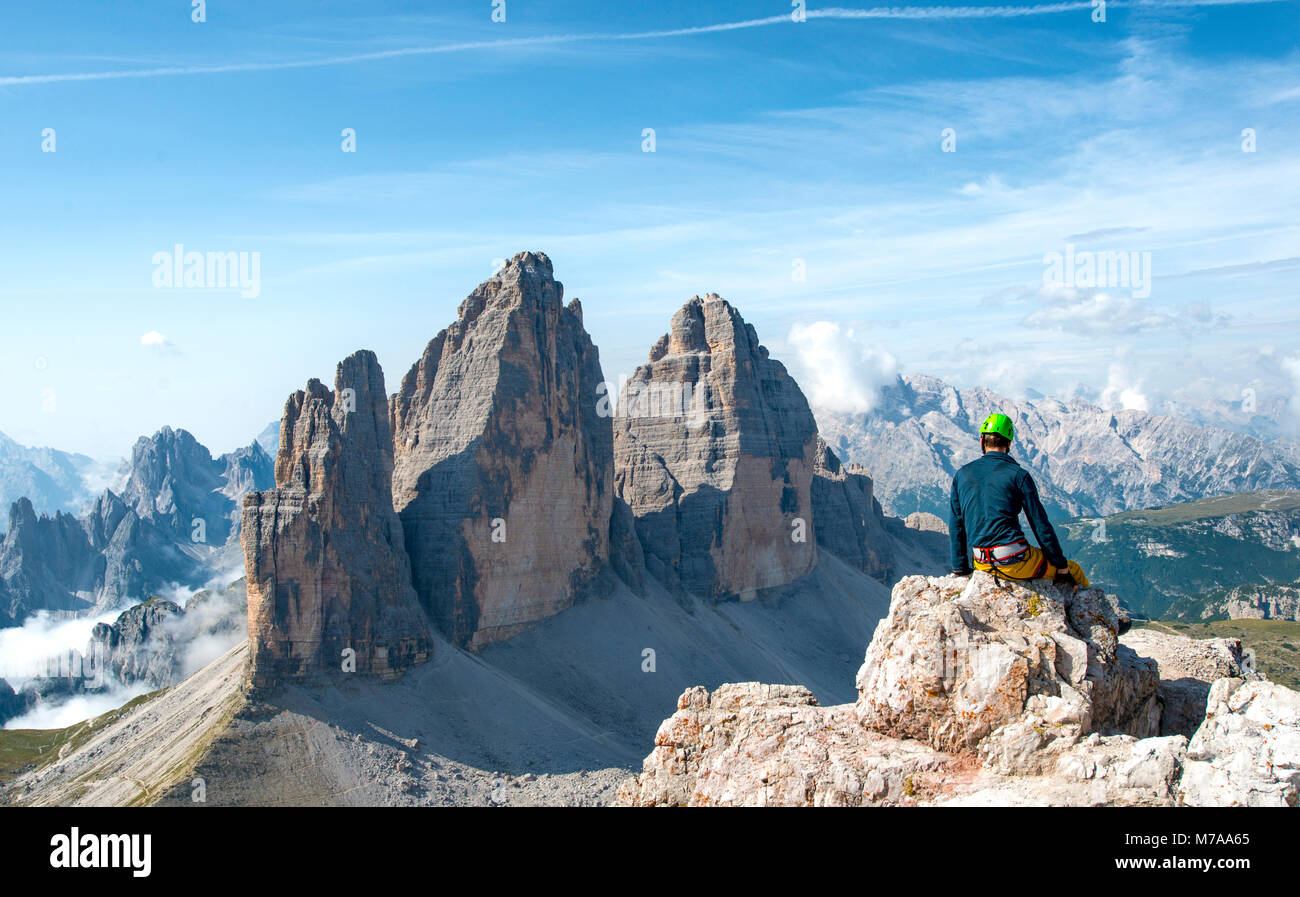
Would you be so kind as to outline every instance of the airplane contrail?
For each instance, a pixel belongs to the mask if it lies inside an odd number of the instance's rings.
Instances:
[[[277,61],[177,66],[111,71],[0,76],[0,86],[20,86],[40,84],[268,71],[346,65],[378,60],[479,50],[586,42],[648,40],[713,33],[783,24],[796,24],[790,13],[761,18],[672,29],[624,33],[563,34],[461,42],[292,61]],[[965,19],[1005,19],[1058,14],[1092,9],[1092,0],[1070,0],[1063,2],[1022,6],[963,6],[839,8],[806,9],[806,19],[849,20],[898,20],[935,21]],[[1166,9],[1263,4],[1289,0],[1115,0],[1109,0],[1107,8],[1139,8]]]

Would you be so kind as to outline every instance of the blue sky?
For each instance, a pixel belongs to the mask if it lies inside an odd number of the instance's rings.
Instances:
[[[1300,268],[1300,2],[1109,4],[1105,23],[1093,22],[1090,4],[817,8],[794,24],[787,2],[558,3],[506,0],[506,22],[493,23],[491,0],[452,3],[208,2],[206,23],[192,23],[188,2],[46,3],[5,10],[0,37],[0,309],[0,430],[21,441],[112,457],[164,424],[185,427],[217,452],[245,443],[280,412],[285,396],[359,347],[377,350],[391,388],[497,259],[527,248],[548,252],[569,297],[580,297],[608,379],[631,373],[683,301],[711,290],[732,300],[819,405],[854,410],[870,405],[871,388],[901,369],[1006,391],[1084,395],[1114,407],[1225,409],[1251,387],[1262,405],[1291,401],[1300,379],[1296,275]],[[152,256],[180,242],[187,250],[259,252],[261,291],[154,288]],[[1044,286],[1044,255],[1074,248],[1151,254],[1151,291]],[[341,152],[342,129],[356,129],[356,153]],[[642,129],[655,128],[655,153],[642,152]],[[44,129],[55,129],[56,152],[41,152]],[[1255,130],[1255,152],[1242,152],[1244,128]],[[956,152],[943,152],[942,132],[954,130]]]

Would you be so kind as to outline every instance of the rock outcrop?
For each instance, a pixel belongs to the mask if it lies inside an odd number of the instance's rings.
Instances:
[[[677,712],[662,724],[640,775],[621,786],[618,800],[625,805],[1054,805],[1295,804],[1300,774],[1300,695],[1272,683],[1221,678],[1210,693],[1210,714],[1190,742],[1184,734],[1161,735],[1156,663],[1117,641],[1115,609],[1099,590],[1064,591],[1049,582],[1003,583],[980,573],[970,577],[908,577],[896,585],[889,615],[878,628],[858,677],[858,702],[823,708],[804,687],[749,683],[690,689],[679,699]],[[1188,673],[1210,675],[1218,670],[1219,644],[1166,656],[1201,656],[1186,662]]]
[[[797,384],[759,342],[756,333],[726,301],[713,294],[692,299],[672,317],[671,328],[652,348],[648,363],[638,368],[620,392],[614,424],[616,487],[633,513],[649,571],[668,585],[707,598],[753,597],[758,591],[787,584],[813,570],[817,559],[811,491],[818,444],[813,416]]]
[[[96,688],[143,682],[157,688],[171,686],[247,638],[247,605],[245,583],[242,578],[223,590],[203,590],[196,593],[182,607],[171,601],[155,597],[127,609],[111,623],[97,623],[93,629],[85,651],[85,667]]]
[[[461,304],[457,321],[430,341],[419,361],[409,370],[389,405],[395,444],[393,501],[401,517],[419,599],[440,628],[459,644],[477,648],[512,636],[531,624],[565,609],[592,588],[609,561],[613,501],[613,453],[610,421],[597,412],[602,376],[598,353],[583,326],[581,306],[576,299],[563,306],[563,288],[544,253],[519,253]]]
[[[852,705],[821,707],[808,689],[796,686],[745,683],[722,685],[711,694],[701,686],[686,691],[678,701],[678,711],[659,728],[653,753],[646,759],[643,774],[620,787],[619,803],[638,806],[852,806],[909,803],[926,790],[925,784],[959,768],[961,762],[922,743],[891,738],[856,725]]]
[[[1073,592],[1043,580],[1017,584],[978,572],[969,577],[907,577],[895,587],[890,613],[878,628],[858,675],[858,718],[866,727],[894,736],[921,739],[937,749],[959,753],[983,748],[986,755],[1036,752],[1055,739],[1075,740],[1092,732],[1151,736],[1159,733],[1158,675],[1156,664],[1119,644],[1117,612],[1101,590],[1084,589]]]
[[[33,695],[25,692],[16,692],[10,684],[4,679],[0,677],[0,726],[4,725],[9,720],[22,715],[31,707]]]
[[[1205,719],[1208,697],[1212,683],[1222,678],[1237,678],[1254,681],[1262,678],[1255,669],[1253,659],[1244,649],[1240,640],[1233,638],[1193,639],[1145,628],[1132,631],[1123,636],[1122,642],[1142,656],[1154,659],[1157,663],[1160,677],[1158,695],[1162,706],[1161,721],[1161,735],[1182,734],[1190,739]]]
[[[0,608],[0,625],[17,625],[36,610],[76,611],[93,607],[96,592],[103,583],[104,559],[93,547],[85,529],[73,515],[60,512],[51,517],[37,515],[31,502],[22,497],[11,506],[7,529],[0,543],[0,594],[5,603]]]
[[[923,532],[929,532],[941,534],[945,536],[949,535],[949,529],[945,520],[934,514],[926,512],[914,512],[904,517],[904,523],[908,528]]]
[[[1300,807],[1300,694],[1270,682],[1227,678],[1216,681],[1210,691],[1206,719],[1188,745],[1188,759],[1178,788],[1181,801],[1192,806],[1255,806]]]
[[[314,379],[286,401],[273,490],[248,494],[244,499],[242,545],[246,557],[251,682],[256,688],[347,669],[346,661],[355,658],[355,671],[390,678],[427,659],[432,648],[431,636],[413,590],[401,523],[392,505],[392,441],[382,372],[374,353],[361,350],[338,364],[333,391]]]
[[[171,684],[176,664],[176,645],[170,624],[183,613],[183,609],[173,602],[161,599],[151,599],[125,611],[112,624],[98,623],[93,629],[86,653],[97,673],[101,670],[115,680],[123,682],[147,682],[157,687]]]
[[[722,685],[711,694],[701,687],[689,690],[679,698],[678,711],[661,726],[641,774],[620,786],[617,802],[626,806],[857,806],[980,805],[1171,806],[1177,801],[1176,788],[1187,753],[1187,740],[1181,736],[1138,739],[1128,735],[1104,736],[1095,733],[1058,751],[1047,768],[1030,775],[981,768],[966,757],[938,751],[922,741],[893,738],[857,725],[853,705],[823,707],[802,687],[745,683]]]

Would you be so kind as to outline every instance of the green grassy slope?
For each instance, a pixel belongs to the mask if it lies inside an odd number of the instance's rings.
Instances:
[[[1237,586],[1300,581],[1300,548],[1281,535],[1294,530],[1300,518],[1300,492],[1260,491],[1217,497],[1159,509],[1128,511],[1102,519],[1084,518],[1065,522],[1057,528],[1067,555],[1080,562],[1094,583],[1121,596],[1134,614],[1150,618],[1164,618],[1176,605],[1179,616],[1199,618],[1198,608],[1210,598],[1198,597]]]

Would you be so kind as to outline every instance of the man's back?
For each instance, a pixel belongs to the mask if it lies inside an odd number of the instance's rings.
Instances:
[[[959,469],[954,478],[954,491],[959,502],[970,545],[988,546],[1010,543],[1025,538],[1018,519],[1024,505],[1021,477],[1028,475],[1011,456],[1004,452],[988,452]]]
[[[969,568],[972,547],[991,547],[1011,544],[1025,539],[1018,517],[1024,511],[1048,561],[1058,568],[1065,568],[1066,562],[1055,533],[1040,502],[1033,479],[1006,451],[988,451],[979,458],[963,466],[953,477],[950,526],[954,570],[964,570]]]

